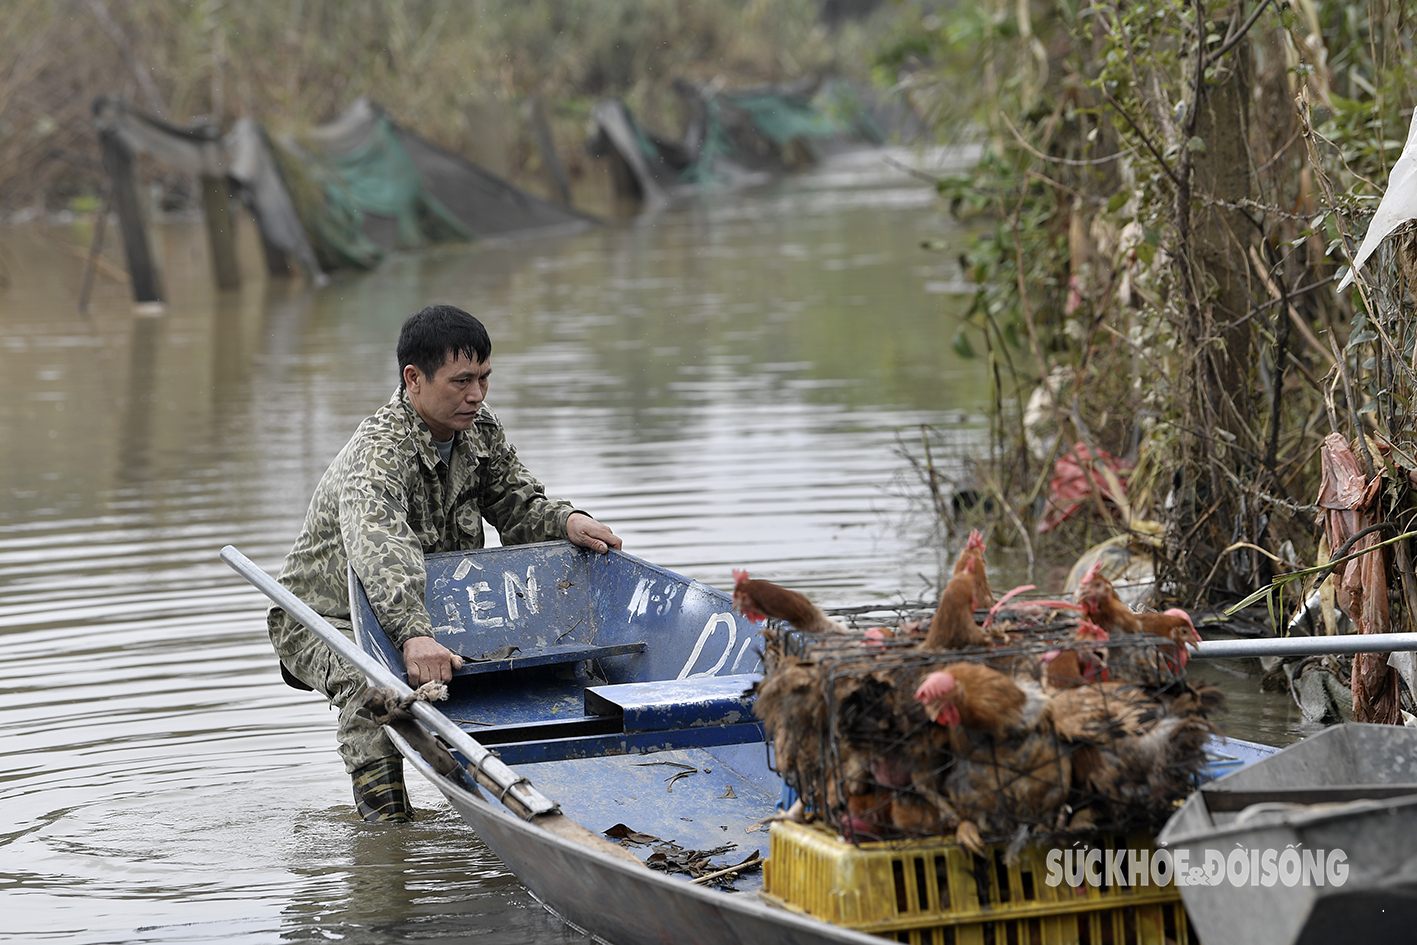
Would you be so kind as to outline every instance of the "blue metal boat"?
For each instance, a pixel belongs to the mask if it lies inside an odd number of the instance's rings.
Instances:
[[[564,541],[428,556],[427,600],[437,639],[466,659],[438,710],[552,799],[567,819],[597,835],[609,830],[648,836],[694,851],[717,850],[724,867],[768,853],[768,830],[761,822],[776,812],[784,784],[770,766],[762,729],[745,694],[762,667],[756,626],[735,613],[728,594],[626,554],[595,555]],[[441,776],[403,739],[395,738],[407,761],[429,780],[537,897],[569,922],[617,945],[671,941],[709,945],[728,943],[879,942],[875,937],[796,914],[761,900],[761,873],[736,874],[731,890],[704,888],[679,875],[651,870],[580,839],[567,838],[516,815],[472,787]],[[355,636],[362,650],[402,680],[402,659],[376,621],[357,579],[351,576]],[[1274,749],[1241,740],[1216,740],[1210,777],[1247,765]],[[644,859],[657,845],[648,843],[635,850]]]
[[[403,757],[430,781],[536,896],[570,923],[615,945],[870,942],[881,939],[769,904],[760,876],[743,869],[746,860],[761,862],[769,837],[762,821],[775,813],[784,785],[770,767],[764,735],[745,694],[760,668],[756,627],[734,613],[729,595],[627,554],[595,555],[564,542],[428,556],[427,603],[438,639],[466,658],[445,703],[418,702],[405,682],[402,661],[376,620],[357,578],[349,576],[356,645],[231,545],[220,557],[406,708],[390,717],[390,734]],[[993,902],[1037,899],[998,850],[997,870],[980,860],[935,894],[925,875],[925,857],[911,855],[916,883],[906,882],[902,854],[892,848],[896,910],[918,913],[891,935],[916,942],[925,933],[919,920],[928,908],[931,940],[955,937],[950,902],[975,903],[975,932],[1010,936],[1037,924],[1043,902],[1022,902],[1034,919],[1000,924]],[[1244,741],[1214,739],[1208,778],[1242,767],[1274,750]],[[1134,909],[1093,902],[1080,909],[1106,908],[1125,926]],[[698,883],[733,873],[732,889],[708,889]],[[606,834],[642,845],[639,857],[607,841]],[[688,879],[690,873],[718,855],[724,868]],[[862,892],[853,879],[840,895],[859,903]],[[930,854],[937,873],[949,855]],[[436,733],[454,757],[429,738]]]

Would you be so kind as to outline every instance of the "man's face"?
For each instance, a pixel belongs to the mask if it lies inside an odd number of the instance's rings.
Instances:
[[[408,365],[404,367],[404,380],[410,403],[428,425],[435,439],[445,441],[452,438],[455,431],[470,429],[487,393],[491,370],[490,359],[478,363],[458,352],[455,357],[449,359],[430,377],[422,373],[416,366]]]

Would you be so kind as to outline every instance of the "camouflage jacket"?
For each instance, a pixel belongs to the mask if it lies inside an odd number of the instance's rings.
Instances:
[[[484,546],[483,517],[495,526],[505,545],[566,538],[566,521],[575,509],[568,501],[548,499],[542,485],[526,471],[496,417],[484,404],[470,430],[456,432],[450,468],[442,462],[429,429],[400,388],[386,405],[364,421],[334,460],[316,487],[300,534],[282,569],[279,581],[341,629],[351,628],[346,566],[352,564],[379,620],[399,648],[414,635],[431,635],[432,626],[425,604],[425,553],[475,549]],[[307,645],[309,638],[283,610],[273,606],[268,613],[269,630],[279,656]]]

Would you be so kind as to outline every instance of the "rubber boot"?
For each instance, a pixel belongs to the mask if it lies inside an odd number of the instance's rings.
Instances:
[[[362,766],[352,773],[353,790],[357,810],[363,819],[370,822],[410,822],[413,813],[404,783],[402,757],[394,756],[380,759]]]

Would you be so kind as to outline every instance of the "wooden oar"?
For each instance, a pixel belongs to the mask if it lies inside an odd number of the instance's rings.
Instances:
[[[539,793],[526,778],[517,774],[428,701],[413,701],[408,709],[421,723],[469,760],[472,776],[491,791],[511,810],[526,820],[562,837],[639,865],[644,865],[633,854],[565,817],[557,804]],[[312,631],[344,660],[363,673],[372,686],[393,690],[402,700],[412,696],[414,691],[395,674],[357,646],[340,631],[233,546],[229,545],[220,550],[220,558],[292,617]]]
[[[1209,641],[1188,645],[1189,656],[1196,659],[1303,655],[1353,654],[1360,653],[1386,653],[1398,651],[1417,651],[1417,633],[1375,633],[1371,634],[1350,634],[1335,636],[1307,636]]]

